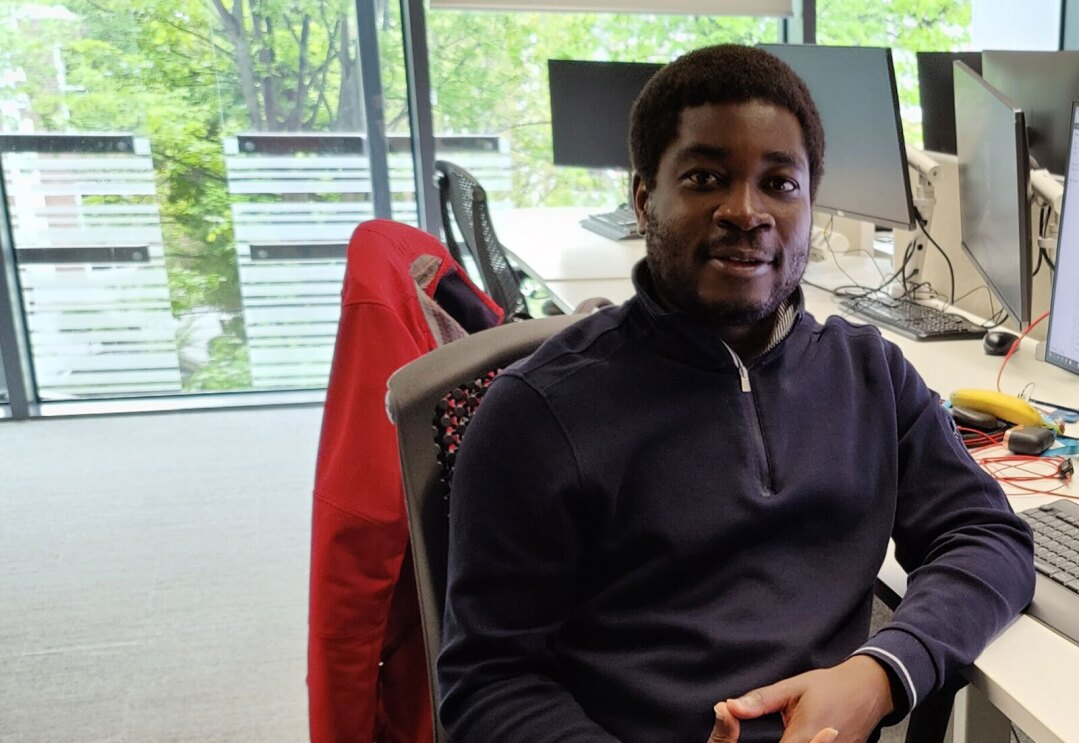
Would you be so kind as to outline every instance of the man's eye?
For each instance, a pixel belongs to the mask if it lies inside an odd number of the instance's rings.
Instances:
[[[686,178],[690,185],[699,188],[711,188],[717,186],[720,182],[720,177],[714,173],[706,171],[696,171],[687,175]]]
[[[798,184],[792,180],[782,177],[772,177],[766,183],[767,187],[771,190],[784,193],[791,193],[798,190]]]

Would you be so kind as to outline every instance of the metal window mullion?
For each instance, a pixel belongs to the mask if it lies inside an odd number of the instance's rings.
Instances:
[[[12,417],[16,419],[24,419],[30,416],[31,408],[37,401],[33,369],[21,298],[21,291],[15,255],[14,238],[8,209],[2,156],[0,159],[0,354]]]
[[[373,211],[376,218],[392,219],[392,206],[390,176],[388,164],[388,147],[385,126],[384,98],[380,68],[376,0],[356,0],[357,22],[357,42],[359,53],[367,138],[367,151],[371,176]]]
[[[816,0],[796,0],[793,4],[794,10],[794,16],[782,18],[781,31],[781,43],[802,44],[816,44]]]
[[[401,0],[401,5],[407,88],[408,92],[411,145],[416,183],[417,215],[420,228],[436,236],[440,234],[440,216],[437,191],[434,182],[435,145],[434,140],[428,50],[425,19],[422,0]]]

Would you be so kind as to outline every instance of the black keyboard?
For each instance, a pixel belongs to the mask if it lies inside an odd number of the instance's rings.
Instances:
[[[619,240],[639,237],[637,230],[636,214],[632,208],[622,207],[613,211],[591,215],[580,221],[581,225],[587,229],[614,240]]]
[[[894,332],[916,340],[944,340],[979,339],[985,335],[987,329],[959,315],[942,311],[934,307],[903,299],[885,299],[870,297],[859,297],[841,301],[840,305],[853,313],[868,319],[877,324],[886,326]]]
[[[1079,503],[1061,499],[1039,507],[1018,513],[1034,530],[1035,546],[1034,562],[1037,573],[1035,596],[1027,613],[1056,631],[1079,643]]]

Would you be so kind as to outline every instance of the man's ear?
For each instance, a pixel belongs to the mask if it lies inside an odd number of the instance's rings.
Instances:
[[[639,234],[644,235],[646,231],[646,227],[647,223],[645,209],[649,195],[647,188],[639,172],[634,172],[632,179],[633,205],[635,210],[637,223],[637,230]]]

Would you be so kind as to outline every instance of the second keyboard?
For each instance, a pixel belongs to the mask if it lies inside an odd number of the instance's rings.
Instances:
[[[872,297],[858,297],[841,301],[840,305],[851,312],[890,329],[899,334],[917,340],[940,340],[979,339],[985,335],[987,329],[959,315],[943,311],[934,307],[903,299],[884,299]]]

